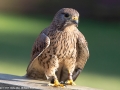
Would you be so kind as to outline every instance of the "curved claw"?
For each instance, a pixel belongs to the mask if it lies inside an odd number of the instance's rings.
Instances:
[[[72,81],[71,79],[67,81],[66,84],[69,85],[76,85],[74,81],[73,83],[73,79]]]

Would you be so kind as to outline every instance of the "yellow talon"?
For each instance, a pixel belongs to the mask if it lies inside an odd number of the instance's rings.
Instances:
[[[59,82],[56,78],[54,81],[54,84],[49,83],[48,85],[51,86],[56,87],[61,86],[59,87],[64,87],[64,85],[59,83]]]
[[[59,84],[60,84],[58,80],[56,80],[58,79],[54,80],[54,86],[59,86]]]
[[[76,85],[75,82],[74,83],[72,79],[69,80],[65,83],[68,85]]]

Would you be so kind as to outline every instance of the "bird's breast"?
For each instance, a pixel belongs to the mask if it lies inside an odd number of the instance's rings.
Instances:
[[[76,57],[76,37],[74,33],[66,32],[59,32],[59,31],[55,33],[50,35],[49,38],[50,36],[50,45],[47,50],[51,53],[50,54],[56,55],[58,58],[59,59],[64,59],[74,57]]]

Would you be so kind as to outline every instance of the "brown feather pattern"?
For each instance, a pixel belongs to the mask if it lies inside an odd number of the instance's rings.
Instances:
[[[72,16],[76,16],[79,17],[79,13],[74,9],[70,8],[63,8],[57,12],[52,22],[49,27],[43,30],[38,37],[35,42],[33,46],[31,58],[31,61],[28,67],[27,72],[27,76],[31,78],[38,79],[46,79],[45,76],[48,78],[49,78],[52,76],[54,76],[54,78],[58,78],[59,81],[66,81],[68,78],[68,69],[71,73],[75,73],[75,69],[81,68],[80,69],[82,70],[84,67],[87,60],[89,56],[89,52],[87,42],[85,39],[84,35],[78,30],[75,24],[66,24],[66,21],[63,20],[61,14],[63,13],[67,13]]]

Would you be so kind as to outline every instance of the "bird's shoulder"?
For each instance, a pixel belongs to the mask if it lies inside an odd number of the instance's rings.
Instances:
[[[85,46],[88,45],[87,41],[85,37],[82,32],[78,29],[77,30],[76,28],[75,33],[77,36],[77,41],[85,45]]]

